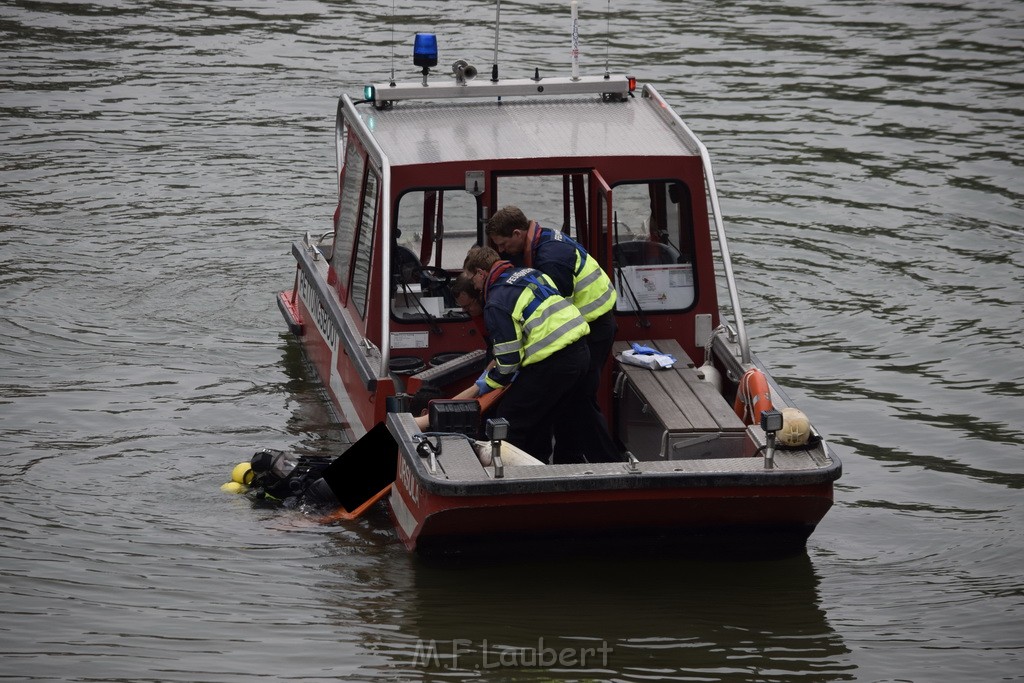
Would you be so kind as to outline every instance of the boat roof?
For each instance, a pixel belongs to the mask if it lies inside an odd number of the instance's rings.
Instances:
[[[649,87],[642,94],[619,101],[607,101],[598,96],[580,97],[538,97],[481,101],[402,101],[389,108],[356,108],[357,112],[393,166],[484,160],[649,156],[654,157],[700,156],[700,150],[681,128],[677,118],[664,112],[664,101]]]

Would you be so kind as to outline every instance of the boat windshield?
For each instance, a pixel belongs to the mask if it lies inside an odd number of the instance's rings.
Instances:
[[[646,313],[686,310],[695,303],[695,276],[692,244],[693,228],[692,209],[689,191],[683,183],[670,181],[646,181],[639,183],[622,183],[613,187],[614,207],[612,244],[614,278],[618,293],[616,311]]]
[[[690,192],[681,181],[660,179],[619,182],[612,188],[613,208],[610,267],[618,291],[617,312],[647,314],[687,310],[696,302],[693,250],[693,217]],[[404,192],[397,205],[391,312],[396,320],[424,322],[464,321],[468,318],[452,297],[449,286],[460,271],[468,249],[483,239],[482,199],[460,188],[428,188]],[[493,190],[496,207],[514,204],[543,226],[566,232],[599,258],[606,250],[593,248],[609,236],[591,224],[585,172],[567,172],[553,174],[496,176]]]
[[[408,321],[465,321],[469,317],[456,303],[450,289],[453,279],[461,271],[467,250],[478,241],[480,230],[480,199],[461,188],[437,188],[407,192],[399,198],[396,220],[398,229],[395,235],[393,276],[392,313],[397,319]]]
[[[690,308],[695,302],[695,277],[693,253],[693,218],[690,192],[683,182],[659,179],[621,182],[613,187],[612,270],[618,291],[616,311],[641,313],[679,311]],[[585,173],[570,172],[565,174],[502,176],[497,179],[497,205],[514,204],[520,207],[528,217],[547,227],[566,232],[599,259],[604,252],[599,246],[608,235],[593,228],[588,213],[591,203],[586,194],[588,186]]]

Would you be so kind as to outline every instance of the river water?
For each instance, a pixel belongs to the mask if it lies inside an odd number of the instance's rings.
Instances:
[[[0,679],[41,681],[445,680],[912,681],[1020,680],[1024,671],[1022,387],[1024,383],[1024,132],[1024,6],[1017,0],[671,1],[581,2],[582,72],[625,71],[657,86],[711,150],[754,349],[835,447],[845,465],[833,508],[798,558],[752,562],[661,557],[526,558],[506,565],[434,563],[406,555],[381,513],[351,525],[319,527],[298,513],[261,509],[218,488],[259,446],[331,454],[342,442],[285,331],[272,296],[293,283],[290,243],[304,231],[327,230],[334,200],[333,120],[337,95],[389,76],[417,77],[408,59],[411,34],[428,28],[440,36],[443,64],[464,57],[488,71],[494,43],[492,3],[223,0],[7,1],[0,8],[0,303],[0,575]],[[500,59],[505,77],[568,74],[569,3],[503,2]]]

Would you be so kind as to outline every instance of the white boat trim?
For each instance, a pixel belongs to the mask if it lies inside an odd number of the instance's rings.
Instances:
[[[391,102],[414,99],[446,99],[549,95],[554,96],[597,94],[621,98],[628,97],[630,78],[620,75],[586,76],[575,79],[563,77],[532,79],[511,79],[499,81],[470,81],[453,85],[446,80],[442,83],[377,83],[372,85],[374,106],[387,107]]]

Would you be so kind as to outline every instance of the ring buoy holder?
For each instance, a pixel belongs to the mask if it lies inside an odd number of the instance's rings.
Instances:
[[[734,413],[747,425],[759,425],[762,412],[773,408],[769,386],[766,378],[763,372],[757,368],[752,367],[746,371],[739,381],[734,406]]]

